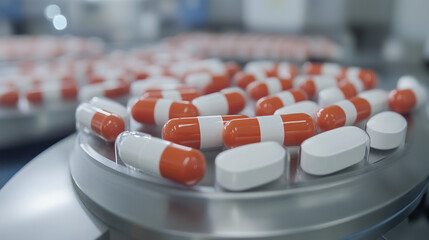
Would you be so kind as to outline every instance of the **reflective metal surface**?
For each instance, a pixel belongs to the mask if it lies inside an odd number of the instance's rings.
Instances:
[[[233,238],[296,239],[335,239],[339,238],[372,239],[380,236],[404,219],[416,205],[426,188],[429,171],[428,150],[425,141],[429,135],[429,107],[407,117],[409,125],[407,143],[400,148],[392,151],[371,151],[370,161],[347,169],[339,173],[322,177],[311,177],[300,170],[295,149],[289,149],[291,161],[287,163],[288,169],[278,181],[244,192],[226,192],[214,183],[213,159],[220,150],[205,152],[208,162],[207,176],[200,184],[190,189],[167,181],[161,181],[126,167],[120,163],[115,163],[113,146],[100,141],[88,135],[79,134],[71,158],[70,166],[73,179],[79,194],[90,211],[111,227],[131,236],[150,239],[175,238],[195,238],[210,239]],[[148,129],[155,133],[160,129]]]
[[[75,128],[75,124],[74,111],[77,105],[77,102],[55,103],[49,106],[29,106],[27,102],[21,101],[17,109],[12,109],[0,108],[0,124],[2,127],[2,131],[0,135],[0,148],[5,148],[15,146],[20,144],[32,142],[40,140],[64,136],[73,132]]]
[[[0,239],[97,239],[107,235],[108,229],[104,224],[90,214],[83,205],[75,191],[72,182],[68,166],[69,164],[69,155],[75,141],[75,134],[58,143],[44,152],[34,159],[18,172],[0,191],[0,211],[2,215],[0,218]]]

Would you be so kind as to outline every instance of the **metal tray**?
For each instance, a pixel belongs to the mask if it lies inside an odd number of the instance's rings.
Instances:
[[[286,171],[278,180],[257,188],[242,192],[227,192],[217,185],[214,176],[214,158],[223,149],[215,149],[203,152],[207,159],[208,166],[205,178],[195,187],[184,187],[166,180],[154,178],[115,162],[114,144],[104,142],[80,131],[72,153],[70,164],[72,177],[78,193],[86,206],[106,224],[133,237],[152,239],[187,239],[191,238],[206,239],[254,238],[269,239],[333,239],[343,238],[358,239],[373,239],[380,236],[400,222],[412,211],[419,202],[427,186],[429,171],[429,150],[425,141],[429,135],[429,105],[407,118],[409,126],[405,145],[390,151],[378,151],[371,149],[370,160],[348,168],[338,173],[322,177],[314,177],[303,172],[299,167],[297,148],[288,148],[289,157],[286,164]],[[160,133],[160,128],[152,127],[142,127],[132,122],[132,128],[147,132],[156,136]],[[250,111],[249,106],[243,113]]]

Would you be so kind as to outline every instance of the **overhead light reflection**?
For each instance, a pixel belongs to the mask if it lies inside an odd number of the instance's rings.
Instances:
[[[49,20],[51,20],[56,16],[61,14],[61,10],[59,6],[55,4],[52,4],[45,7],[44,12],[45,17]]]
[[[60,14],[60,15],[55,16],[53,19],[53,25],[56,30],[64,30],[67,26],[67,20],[64,16]]]

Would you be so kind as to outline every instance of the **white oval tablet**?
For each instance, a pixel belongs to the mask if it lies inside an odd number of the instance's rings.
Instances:
[[[366,125],[366,130],[370,138],[371,142],[370,146],[373,148],[383,150],[393,149],[398,147],[405,142],[406,133],[407,129],[407,122],[405,118],[401,115],[395,112],[390,111],[386,111],[375,115],[371,118],[369,120]]]
[[[294,104],[283,107],[275,111],[275,115],[287,114],[300,113],[304,113],[311,116],[314,120],[317,112],[320,108],[319,107],[315,102],[306,100],[308,101],[304,101],[298,102]]]
[[[227,150],[219,154],[215,159],[216,171],[216,180],[223,188],[234,191],[240,191],[256,187],[277,179],[284,171],[286,151],[281,145],[275,142],[266,141],[258,143],[250,144]]]
[[[370,139],[366,132],[357,127],[351,126],[347,126],[324,132],[306,140],[301,145],[301,159],[300,163],[302,170],[310,174],[317,175],[324,175],[333,173],[358,163],[362,160],[368,158]]]

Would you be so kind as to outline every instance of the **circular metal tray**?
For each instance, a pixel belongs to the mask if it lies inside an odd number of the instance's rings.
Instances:
[[[242,192],[228,192],[217,185],[214,176],[214,158],[222,149],[203,151],[208,164],[205,178],[195,187],[185,187],[166,180],[157,179],[130,168],[115,160],[114,144],[102,141],[83,132],[79,133],[70,161],[71,172],[77,191],[85,204],[92,212],[110,226],[134,237],[153,239],[172,238],[185,239],[192,238],[215,239],[228,238],[299,239],[329,239],[346,238],[357,239],[366,238],[373,239],[380,236],[405,218],[416,206],[426,189],[429,170],[429,150],[425,141],[429,135],[429,106],[407,117],[408,125],[407,139],[405,145],[390,151],[378,151],[371,149],[369,160],[343,170],[337,173],[322,177],[314,177],[303,172],[299,167],[299,160],[297,148],[288,148],[288,157],[284,174],[277,180],[257,188]],[[152,127],[142,127],[133,123],[131,127],[159,137],[160,128]]]

